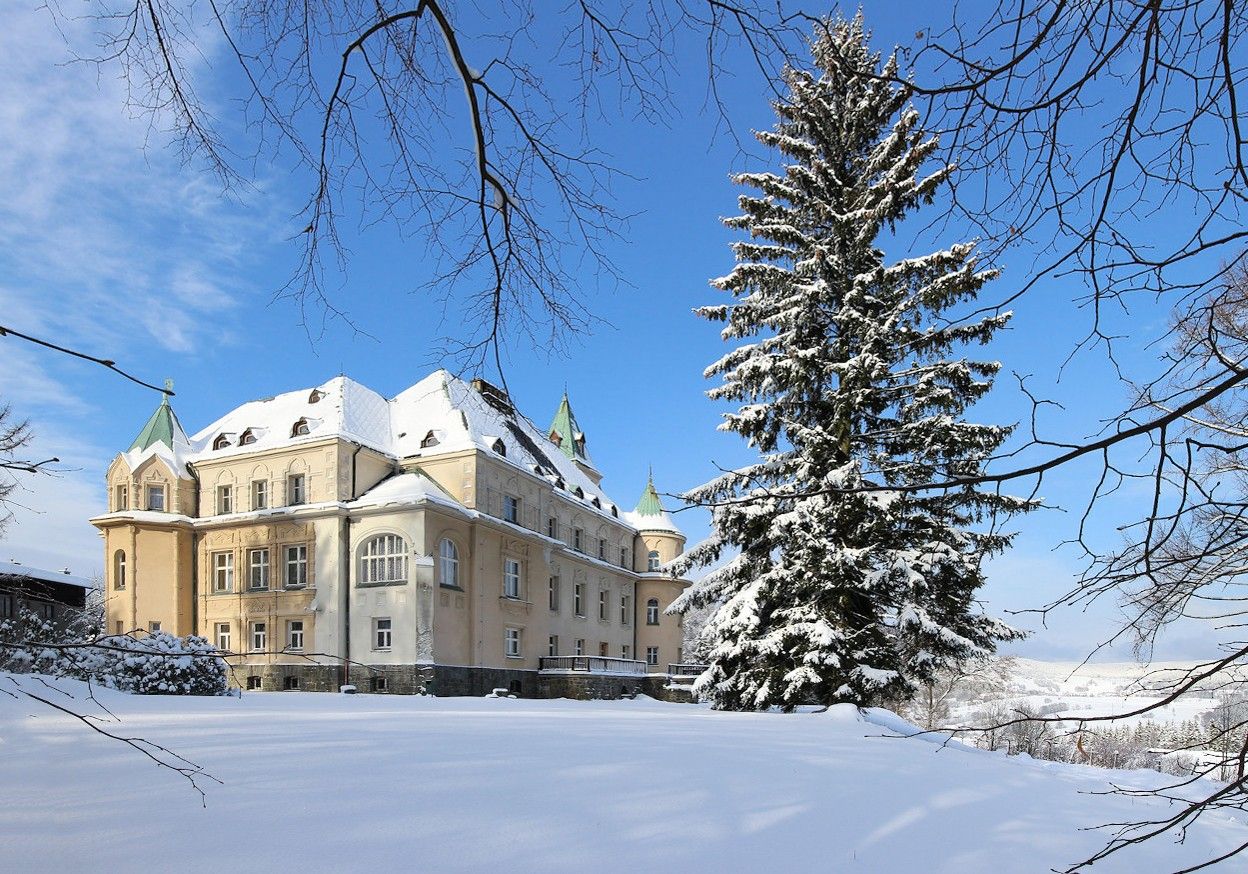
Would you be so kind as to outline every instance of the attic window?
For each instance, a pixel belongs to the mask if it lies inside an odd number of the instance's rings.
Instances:
[[[430,430],[422,440],[420,444],[421,448],[429,448],[437,446],[440,442],[437,436],[433,430]]]
[[[256,435],[249,429],[244,431],[240,437],[239,445],[248,445],[256,443]]]
[[[295,422],[291,430],[291,437],[308,435],[310,430],[308,422],[306,418],[301,418]]]
[[[558,476],[555,481],[555,486],[557,489],[564,490],[566,486],[565,482],[561,476]]]
[[[506,447],[503,441],[499,438],[494,441],[491,447],[493,451],[501,456],[506,457]]]
[[[561,446],[562,441],[562,437],[557,431],[552,429],[549,436],[550,441],[557,447]]]
[[[612,517],[618,518],[619,513],[618,512],[618,507],[615,505],[611,505],[610,510]]]
[[[595,507],[601,509],[601,503],[598,497],[592,497],[591,504]]]
[[[318,389],[313,389],[309,396],[308,401],[309,404],[314,404],[319,402],[326,394]]]
[[[229,438],[224,434],[220,434],[214,441],[212,445],[213,450],[219,450],[228,447],[230,444]]]
[[[573,488],[573,493],[577,498],[584,499],[584,493],[582,488],[578,486]]]

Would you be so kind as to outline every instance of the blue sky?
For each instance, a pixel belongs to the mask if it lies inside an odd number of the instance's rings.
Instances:
[[[437,367],[436,339],[456,321],[417,290],[431,270],[420,244],[385,225],[348,233],[351,261],[333,295],[367,336],[331,319],[313,341],[289,302],[272,300],[299,255],[291,241],[308,181],[279,160],[256,168],[255,190],[227,199],[211,179],[179,163],[159,128],[126,112],[121,82],[82,65],[65,65],[65,44],[36,0],[15,0],[0,43],[0,308],[5,324],[110,357],[147,380],[176,379],[175,409],[189,432],[249,399],[315,384],[341,372],[391,396]],[[542,426],[552,415],[565,385],[610,493],[624,505],[636,501],[651,465],[660,490],[676,493],[750,457],[736,438],[715,432],[719,412],[704,396],[703,368],[724,351],[716,328],[691,316],[692,307],[717,299],[707,280],[730,271],[729,234],[716,219],[733,213],[737,191],[727,178],[730,170],[771,166],[715,132],[717,118],[704,111],[707,85],[696,40],[680,47],[671,121],[655,126],[626,115],[594,122],[594,138],[632,178],[616,182],[617,208],[633,217],[608,251],[628,285],[604,287],[587,268],[580,289],[583,301],[606,323],[562,357],[518,346],[507,353],[508,381],[521,408]],[[98,539],[86,519],[104,508],[103,470],[115,453],[127,446],[159,398],[94,367],[4,340],[0,348],[0,396],[30,421],[37,435],[35,455],[59,455],[64,470],[54,479],[27,480],[0,556],[91,575],[102,566]],[[998,392],[975,411],[981,419],[1011,423],[1029,414],[1010,371],[1032,375],[1035,387],[1062,399],[1067,409],[1046,413],[1055,432],[1084,435],[1124,402],[1125,392],[1100,354],[1083,355],[1062,372],[1062,358],[1087,326],[1087,314],[1070,303],[1083,289],[1050,282],[1018,303],[1013,327],[988,352],[1006,364]],[[994,563],[986,595],[994,610],[1038,607],[1069,587],[1076,557],[1054,547],[1071,534],[1079,512],[1053,510],[1020,520],[1018,548]],[[1088,613],[1065,610],[1016,651],[1036,657],[1078,658],[1110,631],[1115,611],[1103,604]],[[880,47],[908,38],[944,11],[937,5],[870,3],[864,8]],[[763,82],[742,57],[739,77],[724,84],[738,132],[772,124]],[[1146,370],[1155,354],[1145,343],[1165,325],[1165,312],[1145,307],[1121,321],[1131,334],[1122,351],[1128,362]],[[1085,495],[1090,467],[1061,472],[1044,484],[1043,496],[1070,509]],[[216,45],[206,42],[198,75],[210,100],[227,93],[233,81]],[[1200,633],[1181,632],[1158,654],[1169,658],[1208,653]],[[1007,256],[1000,297],[1022,281],[1034,255],[1022,249]],[[693,509],[678,516],[693,540],[706,535],[707,514]],[[83,39],[85,31],[71,21],[68,38]],[[1110,511],[1103,523],[1108,538],[1115,523]],[[1036,620],[1020,616],[1017,624],[1036,629]]]

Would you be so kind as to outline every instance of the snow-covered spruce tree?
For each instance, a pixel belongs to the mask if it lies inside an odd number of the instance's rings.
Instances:
[[[905,89],[885,83],[875,73],[895,74],[895,55],[881,67],[859,18],[821,23],[812,42],[815,71],[786,70],[787,99],[775,104],[779,124],[756,137],[788,161],[782,173],[742,173],[735,181],[755,191],[739,197],[743,214],[725,223],[750,235],[734,245],[737,266],[713,285],[735,296],[732,303],[700,308],[699,316],[727,323],[721,336],[740,344],[705,372],[723,379],[709,397],[739,404],[720,427],[745,437],[761,459],[690,492],[687,500],[713,506],[713,535],[690,553],[684,568],[711,565],[736,549],[740,553],[690,588],[671,608],[678,612],[719,604],[703,632],[712,667],[699,681],[699,691],[721,709],[789,708],[803,702],[870,704],[906,698],[945,664],[990,653],[1015,632],[979,611],[974,595],[983,582],[981,560],[1010,542],[988,522],[1028,508],[1030,503],[974,487],[919,492],[874,490],[977,475],[1011,429],[962,421],[966,408],[988,391],[999,365],[954,357],[965,343],[986,343],[1009,315],[949,322],[949,308],[973,298],[996,271],[979,269],[971,243],[887,264],[876,239],[911,211],[930,201],[954,168],[920,174],[937,143],[922,131]]]

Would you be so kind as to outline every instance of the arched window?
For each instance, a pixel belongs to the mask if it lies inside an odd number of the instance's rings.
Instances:
[[[659,603],[656,598],[652,598],[647,601],[646,614],[646,621],[647,625],[659,625]]]
[[[601,509],[601,503],[599,498],[596,496],[592,498],[591,503],[594,507]]]
[[[651,550],[648,554],[647,570],[651,572],[659,571],[660,567],[660,553],[656,550]]]
[[[216,437],[212,446],[213,450],[219,450],[229,446],[230,442],[228,438],[224,433]]]
[[[319,402],[326,395],[318,389],[313,389],[310,394],[308,400],[308,404],[314,404]]]
[[[256,443],[256,437],[251,429],[246,429],[240,437],[239,445],[248,445]]]
[[[361,551],[360,584],[373,584],[407,582],[407,564],[406,543],[402,537],[392,534],[385,534],[374,537],[365,543]]]
[[[492,445],[492,450],[501,456],[506,457],[506,446],[500,437],[494,441]]]
[[[114,555],[114,563],[113,572],[114,588],[118,590],[125,590],[127,581],[126,576],[127,572],[126,555],[123,550],[117,550]]]
[[[420,448],[427,448],[436,447],[440,442],[434,430],[430,430],[421,441]]]
[[[584,492],[582,488],[576,485],[573,490],[573,494],[578,498],[583,499],[584,497]]]
[[[453,541],[448,538],[443,538],[440,543],[439,551],[440,559],[440,581],[442,585],[448,586],[459,587],[459,581],[458,577],[459,563],[458,549]]]
[[[309,425],[306,418],[301,418],[296,421],[292,427],[291,432],[291,437],[307,435],[309,434]]]

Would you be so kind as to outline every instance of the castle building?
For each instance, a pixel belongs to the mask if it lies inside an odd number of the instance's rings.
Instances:
[[[685,539],[649,481],[634,511],[623,511],[607,495],[565,393],[548,431],[540,430],[514,408],[506,392],[478,379],[470,383],[439,370],[390,400],[347,378],[243,404],[188,438],[166,398],[107,473],[109,512],[92,519],[106,545],[106,616],[110,633],[153,631],[201,635],[229,654],[235,682],[251,688],[331,690],[348,683],[363,691],[483,694],[500,687],[525,695],[615,695],[624,690],[659,688],[683,657],[680,619],[664,612],[688,583],[665,569],[684,549]]]

